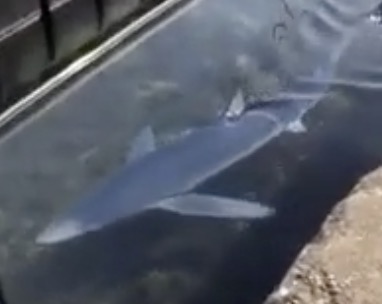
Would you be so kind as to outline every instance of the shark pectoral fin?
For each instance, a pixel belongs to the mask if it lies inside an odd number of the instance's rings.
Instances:
[[[152,207],[176,213],[182,215],[190,216],[213,217],[218,218],[249,219],[269,217],[274,214],[274,209],[255,202],[251,202],[235,199],[210,195],[188,194],[176,196],[162,200],[153,206]]]
[[[127,157],[127,161],[130,162],[135,160],[151,152],[155,151],[156,147],[155,141],[155,137],[152,130],[151,126],[147,126],[143,128],[132,142],[131,147],[128,153]]]
[[[306,126],[305,126],[301,120],[302,119],[298,119],[298,120],[292,122],[288,125],[287,130],[292,133],[305,133],[307,130]]]

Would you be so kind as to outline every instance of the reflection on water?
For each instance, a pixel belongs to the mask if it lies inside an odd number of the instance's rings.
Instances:
[[[377,3],[370,0],[354,3],[337,0],[316,2],[288,1],[288,10],[283,1],[202,1],[163,31],[155,34],[132,51],[122,51],[117,61],[106,64],[89,79],[67,94],[56,98],[61,101],[0,145],[0,162],[1,238],[4,245],[0,251],[1,265],[6,293],[10,303],[108,303],[112,304],[127,303],[259,303],[278,282],[303,245],[314,235],[323,219],[337,201],[349,191],[359,177],[381,164],[382,146],[380,139],[382,105],[378,101],[378,93],[349,87],[335,90],[306,116],[307,134],[285,134],[253,155],[243,160],[200,186],[200,192],[268,202],[279,211],[274,219],[251,222],[186,218],[160,212],[151,212],[138,217],[131,222],[120,222],[105,230],[53,247],[36,247],[33,242],[37,233],[53,215],[106,177],[123,162],[133,136],[146,123],[152,124],[160,138],[212,121],[227,105],[239,85],[248,95],[300,94],[306,86],[297,76],[316,76],[318,66],[325,71],[326,82],[304,92],[309,95],[312,90],[320,97],[332,81],[338,59],[351,39],[351,34],[360,35],[357,16],[369,10]],[[376,27],[361,39],[362,45],[348,48],[336,77],[355,79],[350,69],[362,58],[375,68],[377,76],[380,57],[373,53],[378,32]],[[272,38],[273,25],[281,22],[285,23],[287,31],[281,40]]]

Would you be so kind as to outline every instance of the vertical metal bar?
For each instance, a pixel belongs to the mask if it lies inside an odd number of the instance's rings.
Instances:
[[[105,11],[105,7],[104,0],[94,0],[96,10],[98,26],[99,30],[103,30],[102,29],[104,25]]]
[[[44,28],[46,43],[48,55],[50,60],[54,60],[56,55],[56,50],[55,35],[54,26],[50,10],[50,5],[49,0],[39,0],[40,5],[41,17],[41,21]]]

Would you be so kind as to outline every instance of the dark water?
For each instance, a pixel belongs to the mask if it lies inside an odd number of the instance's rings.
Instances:
[[[299,1],[293,2],[293,17],[285,10],[285,2],[254,1],[240,0],[235,4],[230,1],[202,1],[166,29],[150,37],[130,52],[124,51],[111,62],[94,71],[88,78],[55,97],[51,106],[29,121],[24,126],[3,139],[0,144],[0,238],[3,245],[0,249],[0,263],[5,295],[9,303],[108,303],[112,304],[133,303],[145,304],[168,303],[260,303],[278,283],[305,244],[315,236],[323,220],[339,200],[348,194],[360,178],[381,165],[382,147],[380,132],[382,125],[382,108],[379,87],[338,85],[304,118],[309,132],[301,134],[284,134],[259,151],[201,185],[197,191],[264,202],[276,208],[276,217],[250,222],[186,218],[157,211],[144,214],[130,221],[122,221],[102,231],[51,247],[37,247],[33,239],[52,217],[75,199],[93,188],[123,162],[131,140],[143,125],[150,123],[163,141],[188,127],[201,125],[215,118],[229,101],[238,85],[249,94],[270,94],[297,89],[282,80],[308,74],[321,64],[326,55],[335,53],[339,49],[329,44],[316,53],[314,41],[329,42],[345,36],[336,30],[326,32],[325,26],[316,31],[324,36],[305,43],[306,33],[299,34],[293,22],[304,7]],[[382,46],[379,26],[367,23],[355,26],[356,39],[342,57],[334,80],[349,79],[358,83],[373,74],[373,83],[378,83],[381,58],[375,48]],[[272,27],[279,22],[286,22],[295,49],[282,48],[272,37]],[[338,20],[341,27],[351,21],[347,9]],[[365,67],[374,67],[374,73],[365,73]],[[338,12],[343,8],[338,0]]]

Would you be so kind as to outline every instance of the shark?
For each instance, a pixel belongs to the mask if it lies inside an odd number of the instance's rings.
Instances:
[[[148,125],[142,128],[132,142],[126,163],[93,191],[76,201],[48,224],[37,236],[35,240],[39,244],[53,244],[69,240],[104,228],[118,221],[125,220],[150,210],[161,210],[184,216],[189,216],[234,219],[257,219],[268,218],[276,213],[275,209],[260,202],[220,196],[197,192],[198,187],[211,178],[217,175],[237,162],[254,153],[283,132],[302,133],[308,131],[303,122],[304,115],[324,98],[333,79],[335,67],[351,35],[344,35],[336,47],[325,50],[314,64],[313,74],[309,77],[299,77],[291,91],[283,91],[268,99],[245,97],[242,89],[238,88],[225,110],[211,123],[191,129],[167,144],[158,147],[152,128]]]
[[[224,113],[215,122],[192,130],[163,146],[156,148],[154,132],[150,126],[144,127],[134,139],[125,164],[94,191],[77,201],[47,225],[36,237],[37,244],[52,244],[69,240],[101,229],[117,221],[130,218],[149,210],[157,209],[185,216],[237,219],[257,219],[270,217],[276,212],[273,208],[258,202],[198,193],[194,190],[207,180],[262,147],[285,130],[295,133],[305,131],[300,119],[305,104],[299,101],[294,102],[266,102],[253,105],[245,101],[241,90],[238,90]]]
[[[324,97],[330,85],[325,79],[332,79],[335,63],[332,59],[316,68],[312,76],[314,87],[309,86],[305,78],[300,85],[309,88],[302,93],[297,85],[297,91],[284,91],[268,99],[261,100],[249,97],[244,98],[243,90],[238,88],[226,109],[210,124],[191,129],[166,145],[158,147],[151,126],[146,126],[138,133],[133,141],[125,164],[94,191],[81,198],[49,223],[36,237],[37,244],[53,244],[69,240],[104,228],[118,221],[127,219],[147,211],[157,209],[185,216],[237,219],[255,219],[268,218],[276,213],[275,209],[262,203],[202,193],[197,193],[196,189],[209,179],[217,175],[237,162],[251,155],[285,131],[293,133],[305,133],[307,129],[303,122],[303,116]]]

